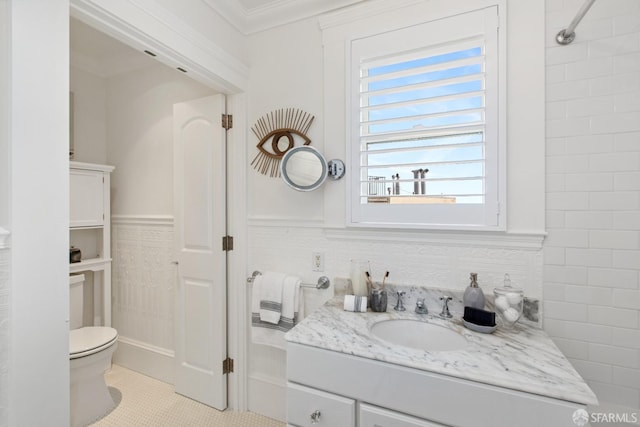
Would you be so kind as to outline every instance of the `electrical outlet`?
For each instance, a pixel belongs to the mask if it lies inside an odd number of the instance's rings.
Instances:
[[[320,252],[313,252],[312,255],[312,271],[319,272],[323,272],[324,270],[324,253]]]

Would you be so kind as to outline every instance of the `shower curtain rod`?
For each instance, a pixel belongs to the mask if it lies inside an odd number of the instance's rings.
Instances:
[[[580,9],[570,24],[566,29],[560,31],[556,36],[556,40],[558,44],[565,45],[570,44],[575,38],[575,29],[582,19],[586,14],[595,1],[596,0],[587,0]]]

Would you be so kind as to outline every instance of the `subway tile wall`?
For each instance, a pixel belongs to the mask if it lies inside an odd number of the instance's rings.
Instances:
[[[571,45],[561,46],[554,42],[555,33],[568,25],[584,2],[580,0],[547,0],[546,56],[547,102],[546,130],[547,224],[548,236],[544,244],[544,324],[546,330],[597,394],[600,401],[640,409],[640,0],[597,0],[576,30],[576,39]]]

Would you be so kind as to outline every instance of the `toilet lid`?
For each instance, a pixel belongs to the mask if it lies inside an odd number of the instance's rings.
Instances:
[[[118,335],[116,329],[109,327],[84,327],[69,331],[69,350],[71,359],[91,355],[109,346],[116,340]]]

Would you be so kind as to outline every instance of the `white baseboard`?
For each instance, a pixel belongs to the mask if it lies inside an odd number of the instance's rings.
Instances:
[[[282,380],[260,375],[250,375],[248,381],[248,410],[255,413],[283,422],[286,420],[286,385]]]
[[[118,337],[118,347],[113,357],[113,363],[126,368],[143,374],[153,378],[170,384],[174,384],[174,355],[171,351],[153,346],[124,337]]]

